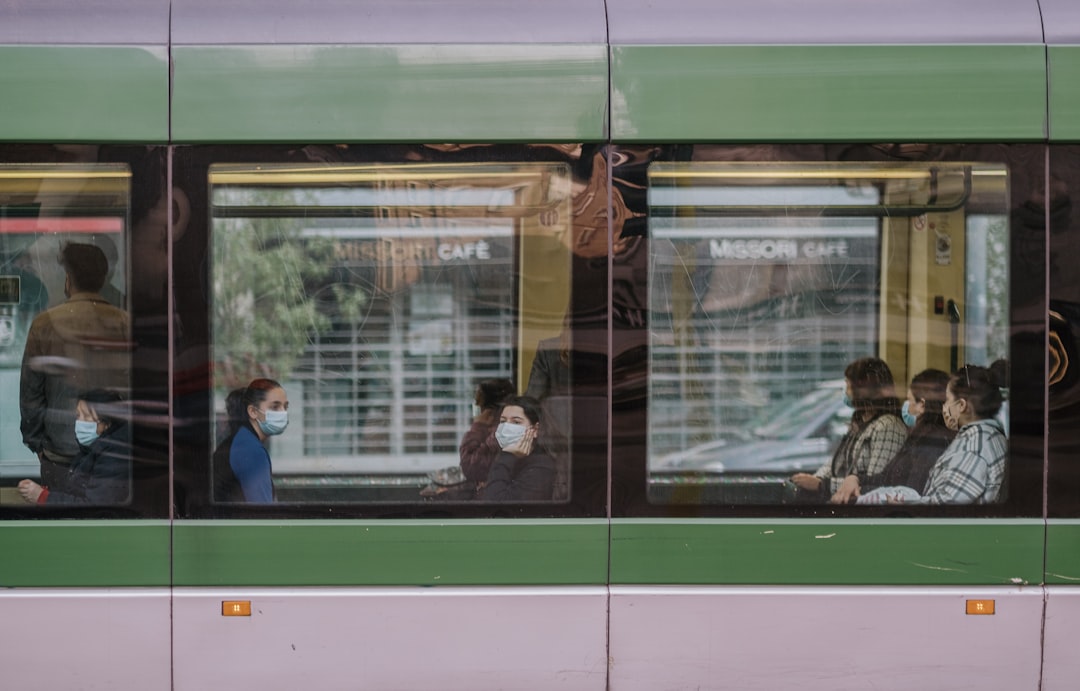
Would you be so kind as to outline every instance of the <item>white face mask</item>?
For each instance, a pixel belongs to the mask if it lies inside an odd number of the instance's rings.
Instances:
[[[288,415],[287,411],[277,410],[267,410],[265,413],[265,420],[258,422],[261,431],[266,435],[271,436],[281,434],[287,426],[288,422]]]
[[[481,409],[479,405],[473,402],[472,407],[472,417],[475,418],[479,416],[481,412]]]
[[[99,436],[97,429],[98,423],[93,421],[75,420],[75,435],[79,444],[83,446],[90,446]]]
[[[495,437],[502,449],[513,445],[521,440],[528,428],[524,425],[506,422],[502,422],[498,426],[495,433]]]

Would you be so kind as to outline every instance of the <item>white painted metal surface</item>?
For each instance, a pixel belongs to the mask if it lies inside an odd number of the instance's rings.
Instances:
[[[1074,691],[1080,687],[1080,656],[1077,649],[1077,625],[1080,620],[1080,589],[1073,586],[1047,586],[1046,591],[1046,620],[1044,636],[1044,646],[1043,691]]]
[[[43,589],[21,588],[0,591],[0,665],[0,688],[21,691],[73,691],[77,690],[168,691],[171,687],[169,589]]]
[[[866,0],[729,0],[722,2],[711,0],[606,0],[612,45],[739,45],[872,44],[876,43],[919,44],[1041,43],[1043,37],[1038,0],[910,0],[902,3],[870,2]],[[1075,0],[1053,0],[1058,3],[1069,3]]]
[[[370,689],[380,691],[433,689],[479,691],[485,689],[534,691],[546,689],[604,691],[606,684],[606,587],[562,588],[313,588],[296,591],[270,588],[176,589],[174,605],[175,691],[203,691],[249,689],[268,691],[317,688],[321,691]],[[223,617],[221,611],[224,600],[251,600],[251,617]]]
[[[172,0],[172,35],[175,42],[182,45],[217,44],[387,44],[552,43],[593,44],[606,42],[605,6],[603,0],[497,0],[308,0],[299,3],[291,0]]]
[[[1043,593],[1039,587],[905,588],[612,587],[610,639],[611,691],[659,691],[681,689],[736,689],[740,691],[786,689],[842,691],[849,689],[981,689],[1038,690]],[[966,615],[967,599],[994,599],[995,615]]]

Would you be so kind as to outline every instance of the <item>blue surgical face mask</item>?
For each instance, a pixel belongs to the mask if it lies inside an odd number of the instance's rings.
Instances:
[[[846,391],[843,397],[843,404],[850,408],[854,408],[853,402],[850,395]]]
[[[495,433],[495,436],[501,448],[505,448],[514,444],[521,440],[527,430],[526,426],[518,424],[506,422],[502,422],[498,426]]]
[[[99,423],[92,421],[75,420],[75,435],[78,442],[81,446],[90,446],[99,436],[97,429]]]
[[[287,411],[279,410],[267,410],[265,413],[265,419],[259,422],[259,426],[262,432],[269,436],[279,435],[286,429],[288,422],[288,415]]]
[[[903,403],[901,412],[904,423],[909,427],[914,427],[917,421],[917,417],[910,412],[909,407],[909,401],[906,399]]]

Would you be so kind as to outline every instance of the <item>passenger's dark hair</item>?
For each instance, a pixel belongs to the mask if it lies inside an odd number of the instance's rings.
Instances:
[[[240,412],[243,420],[248,420],[247,409],[250,405],[258,408],[260,403],[265,400],[269,392],[275,389],[283,388],[277,381],[265,378],[260,378],[252,381],[243,391],[241,398],[241,407]]]
[[[947,429],[942,412],[942,407],[945,400],[947,387],[950,377],[946,372],[935,369],[928,369],[919,373],[912,378],[910,385],[911,393],[917,402],[922,401],[924,410],[916,422],[916,428],[939,427],[943,430]]]
[[[503,400],[500,409],[500,414],[506,407],[515,406],[522,408],[526,418],[534,425],[540,422],[541,418],[541,403],[534,398],[529,396],[520,396],[514,395]]]
[[[1010,369],[1008,360],[1001,358],[990,364],[989,368],[994,380],[1000,388],[1005,388],[1009,386]]]
[[[103,251],[95,245],[76,243],[67,243],[62,249],[60,255],[60,261],[71,281],[73,290],[80,291],[99,292],[104,285],[108,272],[108,262]]]
[[[125,416],[118,404],[123,400],[123,396],[118,392],[100,388],[81,392],[77,395],[77,399],[86,402],[101,421],[107,423],[107,427],[111,429],[125,422]]]
[[[950,378],[949,374],[943,371],[935,369],[926,369],[911,379],[910,389],[916,401],[923,401],[925,414],[932,413],[941,416],[943,403],[945,399],[947,386]]]
[[[949,388],[955,397],[965,399],[971,406],[978,418],[984,419],[992,418],[998,414],[1002,404],[1002,397],[998,380],[990,369],[974,365],[966,365],[953,374],[949,382]]]
[[[247,421],[246,408],[243,399],[246,388],[240,388],[230,391],[227,395],[225,401],[225,407],[229,431],[233,432]]]
[[[506,379],[488,379],[480,381],[477,387],[479,394],[479,399],[478,403],[483,410],[499,408],[502,401],[515,393],[514,386],[510,380]]]
[[[846,380],[850,382],[852,391],[852,404],[856,412],[852,419],[853,423],[857,425],[886,413],[899,415],[900,406],[895,394],[894,380],[890,369],[884,361],[878,358],[868,357],[856,360],[848,365],[844,374]]]

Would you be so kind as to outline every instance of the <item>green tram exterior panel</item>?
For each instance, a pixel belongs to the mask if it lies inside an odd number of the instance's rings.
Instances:
[[[707,519],[668,521],[625,519],[612,521],[611,583],[622,585],[682,584],[843,585],[1038,585],[1043,579],[1044,523],[1040,520],[964,520],[936,521],[928,519],[762,520]]]
[[[160,144],[169,140],[169,66],[167,49],[163,46],[18,46],[0,46],[0,90],[3,94],[3,105],[0,109],[0,140],[17,142],[78,143],[123,143]]]
[[[0,46],[6,107],[0,111],[0,130],[5,141],[162,143],[170,138],[175,142],[552,141],[598,141],[606,138],[608,60],[603,45],[528,45],[274,46],[174,46],[173,105],[169,113],[169,61],[164,46]],[[1078,140],[1080,48],[1034,45],[846,46],[617,46],[611,47],[612,139],[626,141],[1033,141],[1047,137],[1047,50],[1053,84],[1049,96],[1054,140]]]
[[[612,138],[617,141],[684,142],[733,141],[1034,141],[1046,138],[1046,48],[1042,45],[664,46],[612,46]]]
[[[0,521],[0,587],[167,587],[171,584],[170,523],[162,520],[128,521],[73,520],[69,521]]]
[[[1056,585],[1080,585],[1080,519],[1052,519],[1048,521],[1046,543],[1046,583]]]
[[[448,521],[328,521],[288,522],[242,521],[228,522],[178,521],[174,528],[175,586],[423,585],[600,585],[607,582],[608,524],[605,520],[522,520]]]
[[[166,521],[0,522],[0,548],[6,556],[0,568],[0,587],[127,587],[176,586],[439,585],[755,584],[778,585],[1034,585],[1043,581],[1044,524],[1038,520],[737,520],[721,519],[677,520],[619,519],[612,521],[610,575],[608,569],[608,522],[601,520],[516,520],[423,522],[399,521],[178,521],[172,530]],[[1047,583],[1068,584],[1080,581],[1080,521],[1051,523],[1047,543]],[[173,576],[169,577],[171,545]]]
[[[1049,132],[1051,141],[1068,142],[1080,142],[1080,46],[1049,46],[1048,52],[1050,88],[1049,95]]]
[[[599,141],[605,139],[608,74],[604,45],[525,45],[270,46],[174,46],[173,139],[177,142],[400,142]]]

